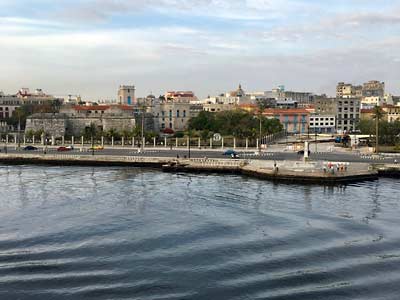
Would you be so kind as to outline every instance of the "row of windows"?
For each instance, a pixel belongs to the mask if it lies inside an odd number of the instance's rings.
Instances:
[[[335,124],[333,123],[324,123],[326,124],[322,123],[317,123],[313,124],[315,123],[310,123],[310,125],[311,127],[316,126],[335,126]]]
[[[9,111],[9,107],[5,107],[4,109],[5,111]],[[0,111],[3,111],[3,107],[0,107]]]
[[[176,117],[179,118],[180,116],[180,110],[176,110]],[[172,118],[173,111],[171,110],[169,110],[169,117]],[[186,115],[186,110],[183,110],[183,116],[185,119]],[[165,111],[162,111],[161,113],[164,118],[165,115]]]
[[[316,118],[311,117],[310,120],[311,121],[315,121],[313,120],[318,121],[327,121],[331,120],[329,121],[334,121],[334,119],[332,116],[331,118],[325,117],[314,117]]]
[[[161,126],[162,130],[163,129],[167,128],[165,127],[165,123],[162,123]],[[169,128],[172,128],[173,127],[171,122],[170,124],[169,122]]]
[[[89,110],[89,111],[86,112],[89,114],[91,114],[93,112]],[[94,111],[95,114],[100,113],[99,111]],[[104,114],[104,111],[101,111],[101,114]]]

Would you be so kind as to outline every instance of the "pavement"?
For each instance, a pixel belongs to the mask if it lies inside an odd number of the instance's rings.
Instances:
[[[400,157],[395,155],[376,155],[367,153],[364,151],[352,151],[339,147],[334,147],[332,143],[318,144],[315,149],[315,145],[310,145],[310,149],[311,153],[309,159],[315,161],[349,162],[380,163],[393,163],[400,162]],[[189,157],[189,150],[186,148],[172,149],[163,147],[147,148],[139,152],[138,148],[126,147],[114,147],[106,146],[104,150],[94,150],[94,155],[144,156],[155,157],[178,157],[180,158]],[[297,150],[290,149],[283,145],[272,145],[259,154],[257,149],[248,150],[244,149],[239,149],[235,150],[239,155],[239,159],[265,160],[274,161],[280,161],[284,160],[293,161],[302,161],[304,156],[297,154]],[[226,158],[230,156],[223,156],[223,149],[200,149],[196,148],[191,148],[190,153],[190,158]],[[57,152],[57,147],[46,146],[46,153],[57,153],[67,155],[92,155],[92,151],[88,150],[91,146],[80,147],[77,145],[73,151]],[[17,150],[15,146],[7,146],[7,153],[19,153],[23,152],[30,153],[44,153],[44,146],[37,146],[39,150],[31,151],[25,151],[21,149]],[[4,153],[4,147],[0,147],[1,152]]]

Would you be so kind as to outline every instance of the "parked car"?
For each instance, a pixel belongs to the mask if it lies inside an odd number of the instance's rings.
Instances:
[[[27,145],[29,146],[26,146],[22,149],[25,151],[31,151],[38,150],[38,148],[31,145]]]
[[[237,155],[237,152],[231,149],[229,149],[225,151],[224,150],[223,155],[229,156],[236,155]]]
[[[65,147],[69,150],[74,150],[74,146],[72,145]]]
[[[240,158],[238,154],[237,153],[233,153],[232,155],[231,153],[231,158],[234,159],[239,159]]]
[[[94,146],[89,148],[89,150],[92,150],[90,151],[95,150],[102,150],[105,148],[103,146],[97,145],[99,146]]]
[[[64,146],[61,146],[57,148],[58,153],[59,152],[70,151],[70,149],[68,149],[68,148]]]
[[[301,150],[296,153],[299,155],[304,155],[304,150]],[[308,151],[308,155],[310,155],[311,151],[309,149]]]

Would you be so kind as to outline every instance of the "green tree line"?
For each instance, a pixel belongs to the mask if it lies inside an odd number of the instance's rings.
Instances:
[[[192,118],[189,122],[189,126],[191,130],[195,130],[199,132],[201,137],[206,138],[210,137],[214,133],[219,133],[225,136],[234,136],[240,138],[254,138],[258,137],[260,119],[261,117],[261,130],[263,135],[278,133],[282,131],[283,127],[279,120],[266,118],[261,116],[255,115],[243,110],[234,110],[230,111],[224,111],[215,113],[213,112],[202,111],[197,117]]]
[[[400,144],[400,123],[399,119],[394,122],[388,123],[390,122],[383,120],[379,120],[379,144],[384,145],[392,146]],[[360,130],[362,134],[368,135],[375,136],[376,132],[376,120],[361,120],[358,125],[358,129]]]

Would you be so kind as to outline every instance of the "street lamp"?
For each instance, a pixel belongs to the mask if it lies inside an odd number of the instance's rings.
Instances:
[[[20,137],[21,127],[21,117],[19,112],[18,114],[18,150],[20,149],[21,145]]]
[[[191,156],[191,129],[189,124],[189,128],[188,135],[189,137],[188,142],[188,157],[190,160]]]
[[[315,152],[317,152],[317,133],[316,128],[314,128],[315,136]]]
[[[143,152],[144,148],[144,114],[145,106],[142,107],[141,116],[142,114],[141,123],[141,144],[140,142],[141,148],[141,152]]]

